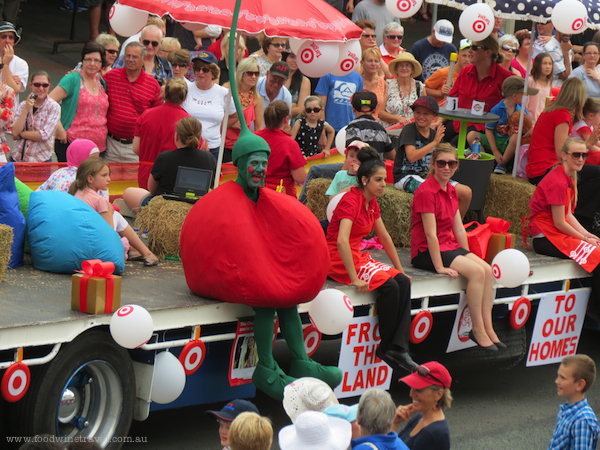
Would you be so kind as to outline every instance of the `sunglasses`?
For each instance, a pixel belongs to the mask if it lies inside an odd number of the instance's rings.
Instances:
[[[111,53],[109,54],[114,55],[118,53],[118,51],[119,50],[109,49],[104,50],[108,53]]]
[[[401,40],[403,39],[403,35],[388,35],[387,38],[393,40]]]
[[[305,108],[305,112],[310,114],[311,113],[320,113],[322,109],[323,108],[317,107],[313,107],[315,108]]]
[[[436,160],[436,166],[441,169],[446,167],[447,164],[450,169],[456,168],[458,164],[458,161],[456,160],[452,160],[448,161],[444,160]]]
[[[211,69],[207,67],[196,67],[198,68],[194,68],[194,72],[200,72],[207,73],[211,72]]]
[[[471,47],[472,50],[475,51],[479,50],[480,49],[484,50],[488,50],[488,49],[482,46],[476,44],[472,44]]]
[[[439,379],[432,375],[429,368],[425,366],[421,365],[419,366],[418,366],[413,369],[413,373],[417,372],[419,376],[432,378],[435,381],[442,387],[444,388],[445,384],[439,380]]]
[[[286,46],[286,44],[282,43],[271,43],[271,46],[278,48],[285,48]]]
[[[189,67],[189,63],[183,63],[175,64],[177,63],[173,64],[172,63],[172,67],[184,68],[188,68]]]
[[[260,72],[258,71],[246,71],[245,74],[251,77],[253,76],[258,77],[260,76]]]
[[[48,83],[32,83],[33,86],[37,88],[47,88],[51,85]]]
[[[376,38],[376,35],[374,34],[364,34],[361,36],[365,38],[369,38],[371,39]]]
[[[148,46],[148,45],[152,44],[153,47],[158,47],[159,43],[160,42],[156,41],[143,40],[142,42],[144,46]]]
[[[516,54],[518,53],[518,49],[510,47],[511,46],[506,45],[502,45],[502,50],[508,51],[513,53]]]
[[[585,152],[572,152],[570,153],[566,153],[576,160],[581,159],[582,159],[585,161],[589,157],[589,153]]]

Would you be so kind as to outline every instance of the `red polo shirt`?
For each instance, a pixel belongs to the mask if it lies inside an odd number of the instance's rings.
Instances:
[[[572,120],[570,112],[566,109],[558,109],[551,111],[542,113],[539,117],[533,129],[531,141],[527,155],[527,159],[526,174],[528,178],[533,178],[541,176],[551,167],[559,161],[556,153],[555,140],[555,130],[557,126],[563,123],[568,123],[569,127],[569,135],[572,131]]]
[[[109,106],[107,118],[108,131],[117,138],[124,139],[133,139],[137,119],[145,110],[162,104],[161,89],[157,81],[151,76],[142,71],[139,77],[131,83],[127,76],[125,67],[109,71],[104,77],[106,82],[109,99]]]
[[[479,82],[476,67],[471,64],[462,69],[451,90],[448,96],[453,97],[458,97],[458,107],[461,108],[471,109],[473,100],[485,102],[485,112],[488,112],[504,98],[502,92],[501,86],[505,79],[514,75],[510,71],[494,62],[491,67],[489,75]],[[485,123],[478,124],[468,123],[469,126],[474,125],[478,131],[484,131],[485,127]],[[459,132],[460,121],[454,121],[455,132]]]
[[[279,129],[268,130],[268,127],[254,133],[263,138],[267,143],[271,149],[271,154],[269,158],[265,182],[272,183],[278,185],[282,179],[284,187],[292,187],[295,185],[291,172],[306,165],[306,160],[301,151],[298,143],[287,134]]]
[[[412,205],[411,252],[411,260],[419,253],[428,250],[428,245],[422,221],[421,213],[433,213],[436,219],[437,235],[440,247],[440,251],[445,251],[454,250],[460,247],[451,234],[454,219],[458,210],[458,200],[455,187],[448,183],[445,192],[432,174],[418,188],[415,193]]]

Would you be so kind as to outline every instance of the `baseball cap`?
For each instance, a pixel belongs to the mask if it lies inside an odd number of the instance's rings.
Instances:
[[[441,364],[435,361],[432,361],[417,367],[417,370],[413,373],[400,379],[403,382],[412,388],[417,389],[422,389],[434,385],[441,386],[444,388],[450,388],[452,381],[452,379],[447,369]]]
[[[377,106],[377,98],[376,94],[370,91],[365,90],[361,90],[353,94],[351,98],[351,105],[356,111],[363,112],[373,111]]]
[[[0,33],[9,32],[13,32],[15,35],[15,45],[19,42],[21,38],[19,34],[17,32],[14,25],[10,22],[6,21],[0,21]]]
[[[192,59],[192,63],[198,60],[209,63],[216,64],[218,63],[218,61],[214,54],[210,52],[206,51],[202,51]]]
[[[336,417],[351,422],[355,421],[357,419],[358,403],[352,406],[348,406],[343,404],[339,404],[330,406],[323,411],[327,416],[332,417]]]
[[[257,408],[254,404],[249,401],[240,399],[237,399],[230,402],[223,407],[220,411],[216,411],[210,410],[205,412],[206,415],[211,415],[219,419],[227,421],[232,421],[240,414],[244,412],[253,412],[257,414],[260,414]]]
[[[502,92],[505,97],[508,97],[515,94],[523,93],[525,83],[524,79],[519,76],[512,76],[506,79],[505,79],[502,85]],[[539,91],[539,89],[528,86],[526,95],[536,95]]]
[[[454,28],[453,24],[449,20],[445,19],[442,19],[437,21],[433,28],[437,40],[448,43],[452,43]]]
[[[422,96],[417,99],[410,107],[414,111],[416,107],[420,106],[429,109],[437,115],[439,112],[439,106],[436,100],[431,96]]]
[[[472,44],[471,40],[467,39],[462,39],[460,42],[459,46],[459,50],[464,50],[462,49],[468,48],[472,46]]]
[[[287,80],[289,76],[290,71],[289,67],[287,63],[283,61],[278,61],[280,62],[273,63],[269,71],[270,74],[273,75],[283,78],[285,80]]]

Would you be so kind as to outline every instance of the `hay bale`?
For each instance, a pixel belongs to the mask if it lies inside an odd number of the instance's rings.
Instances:
[[[530,213],[529,204],[536,187],[532,185],[526,180],[505,175],[492,175],[484,209],[484,215],[501,218],[510,222],[511,224],[509,232],[520,235],[521,231],[521,219],[528,216]]]
[[[328,198],[325,193],[333,180],[326,178],[317,178],[310,181],[307,192],[307,200],[306,205],[320,221],[321,220],[326,219],[326,210],[328,203]]]
[[[381,212],[381,216],[385,226],[396,247],[405,247],[409,249],[411,241],[412,212],[411,208],[414,195],[396,189],[391,185],[387,185],[382,196],[377,199]]]
[[[179,241],[184,220],[191,209],[193,205],[185,202],[166,200],[161,196],[156,196],[149,202],[147,206],[142,208],[136,218],[135,225],[141,230],[148,230],[149,240],[149,248],[158,258],[163,258],[167,255],[171,255],[180,257],[180,246]]]
[[[6,270],[10,261],[11,257],[11,247],[13,240],[13,228],[7,225],[0,224],[0,282],[4,278]]]

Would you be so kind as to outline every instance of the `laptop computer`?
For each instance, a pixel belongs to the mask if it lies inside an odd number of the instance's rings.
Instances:
[[[163,198],[170,200],[182,201],[190,203],[194,203],[200,198],[207,193],[212,185],[213,173],[209,170],[180,166],[179,165],[173,194],[163,194]]]

